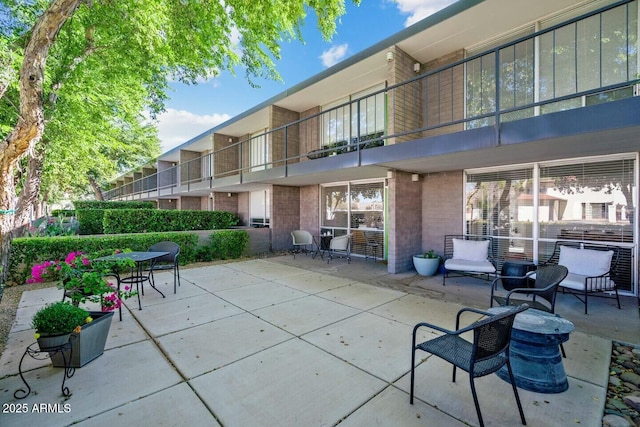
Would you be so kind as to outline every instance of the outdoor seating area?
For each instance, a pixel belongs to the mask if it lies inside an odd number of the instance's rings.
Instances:
[[[308,257],[284,256],[181,269],[181,291],[164,297],[153,291],[144,295],[144,309],[139,311],[134,299],[127,300],[123,322],[113,321],[104,354],[76,371],[65,383],[72,395],[65,400],[60,393],[61,369],[51,367],[48,360],[26,360],[23,372],[34,392],[23,400],[14,400],[13,394],[21,385],[17,364],[25,348],[34,341],[29,323],[34,311],[43,304],[61,299],[60,290],[54,287],[25,292],[0,363],[1,400],[3,404],[68,404],[69,411],[57,413],[2,414],[2,426],[49,425],[159,424],[169,418],[182,425],[209,425],[242,426],[250,425],[309,426],[328,425],[477,426],[478,419],[466,372],[459,371],[455,383],[451,382],[451,365],[439,358],[421,354],[415,365],[416,380],[413,405],[409,403],[411,362],[409,351],[414,324],[426,322],[454,329],[456,312],[466,306],[487,310],[489,289],[466,277],[451,279],[444,288],[439,277],[426,278],[412,273],[390,275],[382,265],[355,258],[351,263],[323,263]],[[558,294],[555,311],[576,325],[566,345],[568,356],[563,362],[569,389],[553,395],[517,389],[528,426],[600,426],[605,399],[612,339],[627,342],[635,341],[640,324],[636,306],[623,303],[623,310],[613,308],[610,299],[595,300],[593,313],[584,317],[581,303],[569,295]],[[518,425],[522,423],[513,397],[511,385],[493,373],[477,381],[477,393],[485,425]],[[172,271],[155,272],[156,285],[166,288],[173,284]],[[421,343],[435,337],[436,331],[425,327],[416,337]]]

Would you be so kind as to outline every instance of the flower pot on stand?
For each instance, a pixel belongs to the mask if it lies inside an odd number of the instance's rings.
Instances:
[[[413,258],[414,267],[418,273],[423,276],[433,276],[438,270],[440,263],[440,257],[436,256],[435,258],[428,258],[421,255],[414,255]]]
[[[90,316],[94,319],[89,323],[84,325],[79,333],[74,332],[73,335],[76,335],[76,339],[71,350],[65,350],[65,356],[68,361],[70,356],[69,367],[78,368],[83,366],[100,356],[104,351],[110,328],[114,312],[90,312]],[[54,367],[65,367],[64,360],[61,352],[51,353],[51,359]]]
[[[69,342],[69,339],[72,333],[68,333],[54,334],[41,334],[37,339],[38,345],[41,351],[47,351],[55,349],[58,349]]]

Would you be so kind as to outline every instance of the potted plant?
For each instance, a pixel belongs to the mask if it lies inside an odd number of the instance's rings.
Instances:
[[[437,271],[441,261],[440,255],[436,254],[434,250],[432,249],[427,252],[413,256],[413,260],[414,266],[419,275],[426,276],[433,276]]]
[[[75,339],[73,343],[73,352],[66,348],[64,358],[61,352],[52,353],[51,358],[54,366],[64,367],[67,358],[67,366],[76,368],[82,366],[103,354],[113,315],[113,311],[120,308],[123,300],[137,294],[129,286],[119,289],[117,285],[108,280],[111,273],[121,271],[131,266],[134,261],[127,259],[123,259],[106,262],[97,262],[91,260],[80,252],[70,252],[63,261],[48,261],[32,266],[32,276],[27,283],[57,280],[58,286],[71,300],[71,304],[66,304],[78,308],[82,303],[93,302],[101,304],[101,311],[94,311],[88,312],[93,321],[80,329],[67,331],[75,335]]]
[[[59,348],[69,342],[70,335],[75,331],[79,333],[83,325],[84,325],[92,320],[87,311],[81,308],[65,302],[58,302],[47,305],[36,312],[32,319],[32,325],[36,332],[35,336],[41,351],[48,351]]]

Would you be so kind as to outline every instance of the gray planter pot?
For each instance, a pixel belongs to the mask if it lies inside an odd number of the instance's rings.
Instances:
[[[64,333],[60,334],[50,334],[52,335],[45,334],[41,334],[39,338],[37,339],[38,345],[41,351],[48,351],[53,349],[58,348],[68,343],[71,333]]]
[[[426,276],[433,276],[438,270],[440,263],[440,258],[425,258],[418,256],[413,256],[413,260],[414,266],[419,275]]]
[[[81,367],[103,354],[105,346],[114,312],[90,312],[90,315],[94,320],[83,327],[79,334],[73,333],[76,339],[73,344],[69,366],[77,368]],[[61,352],[57,352],[50,355],[54,367],[65,367],[64,360]],[[68,361],[70,350],[66,350],[64,356]]]

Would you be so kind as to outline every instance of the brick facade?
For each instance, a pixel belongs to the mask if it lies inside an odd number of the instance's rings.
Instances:
[[[410,173],[394,171],[393,178],[388,179],[388,190],[387,194],[388,204],[388,217],[386,223],[386,229],[388,236],[387,250],[388,254],[388,271],[393,274],[412,269],[412,256],[422,251],[421,243],[422,227],[422,186],[420,182],[412,182]]]
[[[422,238],[422,247],[424,251],[432,249],[442,255],[444,250],[444,236],[448,234],[463,234],[463,204],[464,196],[463,171],[450,171],[439,173],[432,173],[422,177],[423,181],[422,187],[423,193],[421,212],[423,217]]]
[[[291,249],[292,245],[290,231],[300,228],[300,187],[277,186],[273,185],[271,191],[271,215],[270,224],[272,239],[272,249],[275,251]]]

